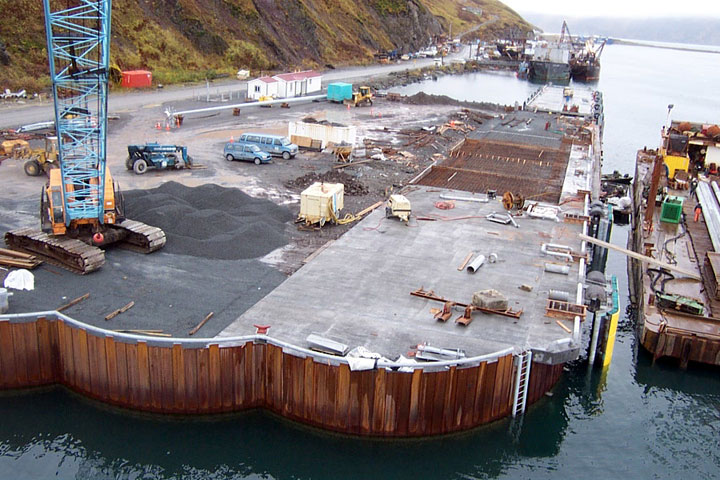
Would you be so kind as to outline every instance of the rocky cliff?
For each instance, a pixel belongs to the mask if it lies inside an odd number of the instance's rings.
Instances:
[[[111,57],[121,69],[147,68],[153,71],[157,82],[167,83],[193,80],[246,68],[254,72],[367,63],[378,50],[414,51],[426,46],[435,36],[452,31],[454,35],[481,26],[471,34],[483,38],[508,27],[531,28],[517,14],[496,0],[303,0],[291,1],[269,0],[113,0]],[[0,26],[0,87],[36,90],[48,85],[42,2],[34,0],[0,0],[0,10],[7,14]]]

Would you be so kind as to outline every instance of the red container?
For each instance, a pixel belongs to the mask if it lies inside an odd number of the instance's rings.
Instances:
[[[135,70],[133,71],[126,71],[122,72],[122,77],[121,86],[125,88],[144,88],[151,87],[152,81],[152,72],[144,70]]]

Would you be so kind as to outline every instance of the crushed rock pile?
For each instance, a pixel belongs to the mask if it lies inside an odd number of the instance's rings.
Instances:
[[[292,189],[303,190],[309,186],[316,182],[335,183],[340,183],[344,184],[344,194],[351,196],[360,196],[368,194],[369,190],[367,186],[362,183],[349,174],[335,170],[331,170],[321,174],[312,172],[285,183],[286,188]]]
[[[209,184],[196,187],[188,187],[175,182],[168,182],[155,189],[124,192],[126,217],[160,228],[166,232],[167,240],[164,250],[171,253],[214,259],[231,260],[258,258],[288,243],[285,231],[287,223],[295,218],[288,209],[279,206],[268,200],[250,197],[238,189]]]

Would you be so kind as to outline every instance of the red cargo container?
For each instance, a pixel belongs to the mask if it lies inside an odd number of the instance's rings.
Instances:
[[[144,70],[136,70],[132,71],[122,71],[122,77],[121,86],[125,88],[142,88],[151,87],[152,81],[152,72]]]

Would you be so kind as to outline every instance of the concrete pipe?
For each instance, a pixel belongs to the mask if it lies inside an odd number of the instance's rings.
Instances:
[[[560,265],[556,264],[546,263],[545,266],[544,270],[547,272],[552,273],[556,273],[565,275],[569,275],[570,269],[571,268],[567,265]]]
[[[470,273],[474,273],[485,263],[486,257],[483,255],[478,255],[467,267],[467,272]]]
[[[560,301],[569,302],[570,300],[570,293],[566,291],[557,290],[553,290],[551,289],[548,294],[548,298],[552,300],[556,300]]]

